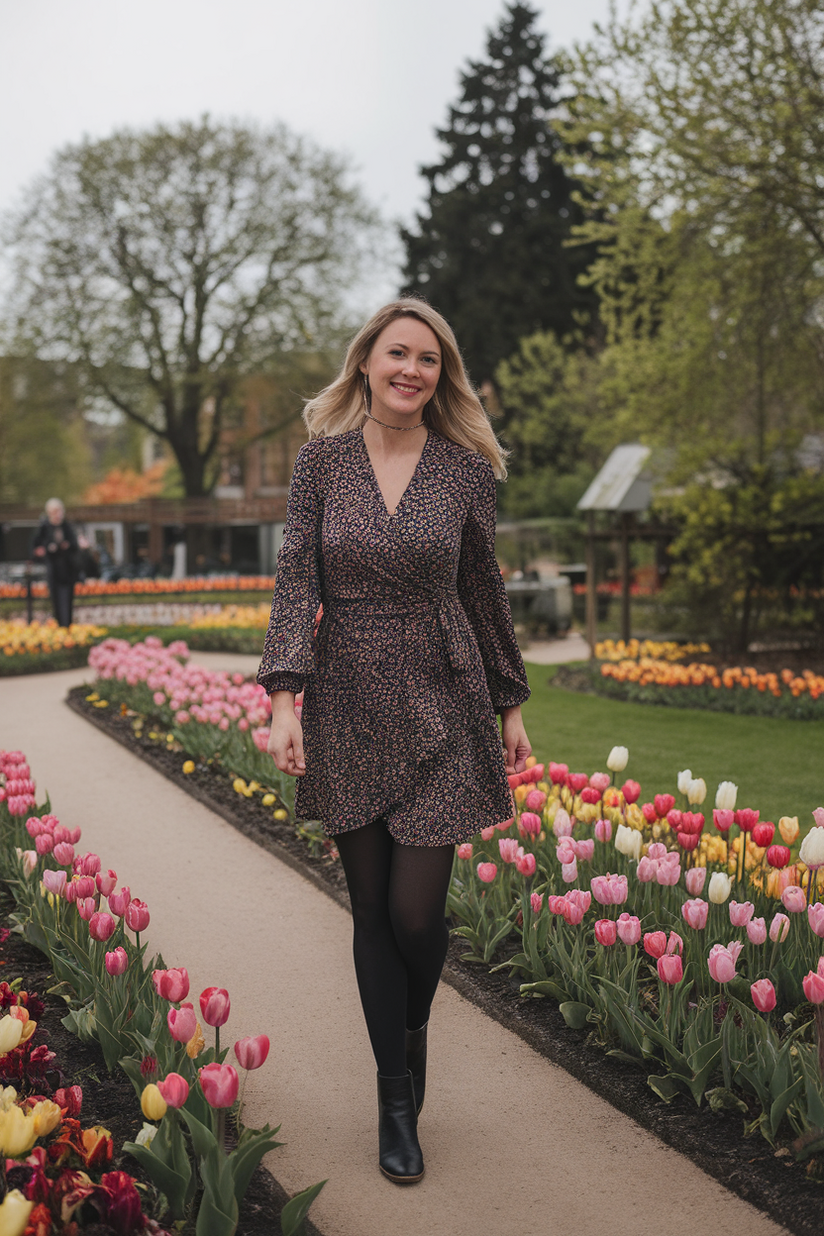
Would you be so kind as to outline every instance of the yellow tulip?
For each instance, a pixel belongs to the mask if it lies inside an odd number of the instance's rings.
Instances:
[[[532,786],[520,785],[514,788],[514,797],[516,804],[521,805],[525,800],[528,793]]]
[[[0,1206],[0,1236],[23,1236],[32,1210],[35,1202],[27,1200],[19,1190],[15,1189],[9,1191]]]
[[[783,841],[788,846],[792,846],[797,839],[800,831],[798,816],[793,817],[785,816],[780,818],[778,824],[778,828]]]
[[[200,1023],[197,1023],[195,1032],[190,1040],[186,1043],[186,1051],[189,1058],[194,1059],[202,1052],[205,1047],[205,1040]]]
[[[37,1023],[32,1020],[23,1023],[23,1028],[20,1042],[24,1043],[30,1039],[34,1033],[37,1027]]]
[[[155,1083],[150,1083],[144,1088],[141,1098],[141,1109],[144,1116],[149,1120],[160,1121],[167,1112],[167,1105]]]
[[[195,770],[195,764],[193,760],[188,760],[183,763],[182,768],[183,773],[187,775],[192,774]]]
[[[24,1024],[18,1019],[7,1015],[0,1018],[0,1056],[5,1055],[19,1045],[24,1029]]]
[[[12,1086],[0,1088],[0,1111],[7,1111],[12,1105],[16,1104],[18,1096],[16,1089]]]
[[[263,806],[267,807],[271,806],[275,803],[276,799],[275,794],[268,793],[263,795],[261,801]]]
[[[273,819],[281,821],[288,819],[288,812],[284,809],[281,808],[274,811],[273,814]]]
[[[19,1106],[15,1105],[4,1111],[0,1112],[0,1151],[8,1157],[17,1158],[24,1156],[30,1151],[37,1137],[37,1129],[34,1119],[27,1117]]]
[[[637,830],[644,830],[646,823],[643,813],[637,803],[627,805],[626,814],[627,825]]]
[[[62,1119],[62,1110],[55,1102],[48,1100],[42,1100],[31,1106],[30,1115],[36,1126],[36,1138],[45,1137],[55,1129]],[[2,1229],[0,1229],[0,1236],[2,1236]]]

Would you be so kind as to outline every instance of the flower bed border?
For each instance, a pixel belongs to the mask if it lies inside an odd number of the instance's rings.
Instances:
[[[538,1052],[693,1162],[727,1189],[759,1209],[796,1236],[820,1236],[823,1186],[807,1179],[803,1168],[788,1157],[779,1157],[762,1138],[744,1138],[740,1114],[701,1111],[683,1096],[668,1105],[655,1098],[647,1085],[645,1072],[611,1058],[586,1042],[587,1032],[569,1029],[553,1000],[525,1000],[519,995],[518,982],[459,959],[466,943],[453,938],[443,978],[463,996]],[[128,722],[94,709],[85,700],[88,687],[71,690],[65,702],[75,711],[284,862],[340,904],[349,907],[342,870],[327,859],[312,858],[288,824],[277,824],[257,801],[238,799],[227,779],[207,769],[187,777],[182,773],[179,756],[143,739],[136,739]]]

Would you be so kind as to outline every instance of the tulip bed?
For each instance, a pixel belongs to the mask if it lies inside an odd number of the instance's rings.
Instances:
[[[706,662],[684,660],[678,645],[657,645],[632,641],[627,645],[607,641],[596,646],[596,664],[590,674],[593,688],[599,693],[617,699],[741,714],[771,716],[805,720],[824,719],[824,677],[808,669],[800,672],[785,668],[777,672],[763,672],[751,666],[720,667]],[[710,651],[705,646],[687,646],[687,656],[694,650]]]
[[[0,873],[17,903],[11,919],[22,936],[47,956],[68,1009],[63,1024],[81,1039],[98,1042],[109,1071],[122,1070],[131,1081],[146,1122],[139,1138],[123,1147],[138,1162],[157,1193],[157,1212],[148,1228],[138,1206],[127,1224],[111,1226],[116,1233],[159,1231],[155,1218],[200,1236],[234,1236],[239,1205],[263,1154],[279,1145],[276,1128],[250,1129],[243,1125],[237,1105],[239,1075],[219,1040],[230,1013],[229,992],[211,986],[199,995],[200,1018],[189,1001],[189,980],[185,967],[167,968],[160,956],[148,960],[141,938],[151,919],[146,903],[132,896],[96,854],[77,852],[82,830],[62,827],[46,803],[38,808],[31,773],[22,752],[0,752]],[[19,1208],[20,1223],[0,1228],[2,1232],[22,1236],[38,1203],[51,1206],[36,1234],[73,1232],[58,1195],[42,1183],[40,1147],[26,1157],[36,1141],[46,1139],[45,1156],[60,1161],[59,1138],[68,1139],[70,1152],[91,1148],[102,1132],[89,1139],[71,1126],[61,1134],[71,1104],[63,1090],[41,1105],[16,1104],[16,1096],[0,1094],[0,1149],[7,1157],[7,1174],[16,1159],[26,1168]],[[24,1007],[0,1019],[0,1069],[8,1069],[32,1019]],[[280,1215],[283,1236],[298,1232],[321,1183],[292,1198]],[[235,1042],[233,1055],[242,1070],[262,1066],[269,1050],[268,1037],[260,1035]],[[226,1114],[235,1111],[236,1143],[227,1150]],[[214,1046],[207,1046],[200,1022],[214,1030]],[[77,1205],[93,1193],[80,1194]]]
[[[93,598],[152,597],[207,593],[261,592],[271,597],[274,586],[274,576],[227,575],[223,576],[192,576],[181,579],[124,579],[113,582],[98,580],[88,580],[75,586],[75,598]],[[23,584],[0,582],[0,600],[18,600],[26,598],[26,589]],[[46,582],[37,581],[32,584],[32,595],[41,599],[49,596]]]
[[[60,628],[52,618],[42,623],[28,624],[20,620],[5,621],[0,618],[0,676],[17,675],[43,671],[73,668],[85,664],[90,647],[106,635],[105,628],[90,624],[74,624],[68,628]]]
[[[683,1094],[715,1111],[735,1109],[771,1143],[786,1143],[801,1161],[824,1153],[824,958],[824,905],[818,900],[817,877],[824,864],[824,809],[816,810],[814,825],[802,840],[797,818],[760,822],[757,809],[735,809],[736,786],[722,782],[710,820],[700,810],[707,787],[687,770],[679,775],[679,798],[663,793],[640,805],[641,787],[629,779],[619,789],[610,773],[572,774],[566,765],[550,763],[513,776],[514,818],[459,847],[448,905],[473,958],[516,975],[524,999],[555,998],[569,1027],[582,1028],[611,1055],[645,1068],[651,1089],[668,1103]],[[626,748],[611,752],[608,764],[618,770],[626,766]]]

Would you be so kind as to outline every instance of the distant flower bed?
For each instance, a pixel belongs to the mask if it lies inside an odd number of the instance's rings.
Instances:
[[[75,585],[75,597],[91,597],[183,594],[187,593],[239,591],[244,592],[272,592],[274,585],[274,576],[224,575],[226,576],[188,577],[181,579],[135,579],[110,582],[91,580]],[[25,585],[17,583],[0,583],[0,599],[21,599],[26,597]],[[42,598],[48,596],[47,584],[39,581],[32,584],[32,595]]]
[[[720,667],[710,662],[685,659],[709,651],[709,646],[632,641],[628,643],[605,641],[596,645],[597,664],[592,669],[591,683],[598,694],[631,701],[754,715],[768,715],[804,720],[824,719],[824,677],[808,669],[798,673],[786,668],[776,672],[763,672],[751,666]]]
[[[48,670],[66,669],[85,664],[88,649],[106,634],[105,628],[88,624],[74,624],[68,628],[59,628],[53,618],[45,622],[28,624],[20,620],[6,621],[0,619],[0,675],[15,675]]]
[[[269,622],[271,608],[269,603],[261,603],[256,606],[229,605],[221,608],[219,612],[210,612],[197,615],[190,620],[189,624],[192,629],[218,629],[225,628],[266,630]]]

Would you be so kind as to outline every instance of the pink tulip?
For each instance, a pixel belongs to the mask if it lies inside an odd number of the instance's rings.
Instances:
[[[621,792],[627,804],[631,804],[636,803],[641,793],[641,787],[639,783],[633,780],[628,779],[621,788]]]
[[[810,927],[817,936],[824,938],[824,904],[818,902],[808,907],[808,919]]]
[[[504,821],[502,821],[495,825],[495,829],[500,832],[506,832],[510,828],[514,821],[514,816]]]
[[[60,866],[68,866],[73,862],[74,854],[74,848],[69,842],[61,842],[54,845],[53,854],[54,858]]]
[[[588,785],[589,779],[587,775],[582,773],[569,773],[567,776],[567,783],[573,794],[580,794],[584,788]]]
[[[742,808],[735,811],[734,815],[735,823],[744,831],[749,833],[758,822],[760,814],[759,810],[747,808]]]
[[[791,913],[802,913],[806,907],[806,898],[802,889],[796,885],[788,885],[781,894],[781,901],[785,908]]]
[[[181,1075],[173,1072],[167,1075],[165,1079],[157,1083],[158,1089],[167,1106],[176,1109],[183,1107],[188,1098],[190,1089],[189,1084]]]
[[[460,859],[465,860],[471,859],[473,852],[473,848],[472,843],[463,843],[457,847],[457,854]]]
[[[667,984],[675,985],[683,980],[683,965],[681,957],[676,954],[674,955],[665,955],[658,958],[657,963],[657,970],[659,979]]]
[[[203,1018],[208,1025],[215,1027],[220,1027],[228,1020],[230,1009],[230,999],[227,990],[216,987],[208,987],[200,994],[200,1005]]]
[[[548,768],[549,777],[553,784],[564,784],[568,775],[568,765],[556,763],[550,761]]]
[[[666,951],[668,955],[673,955],[677,953],[679,956],[683,956],[684,944],[682,937],[676,931],[670,931],[667,943],[667,947]]]
[[[77,888],[77,898],[85,898],[94,897],[96,892],[96,886],[94,878],[87,876],[79,876],[75,877]]]
[[[626,875],[613,875],[608,874],[592,877],[591,882],[592,894],[599,903],[605,905],[615,905],[624,903],[627,899],[628,893],[628,883]]]
[[[643,946],[645,950],[653,959],[657,959],[664,955],[667,948],[667,937],[665,932],[660,931],[645,933],[643,937]]]
[[[37,864],[38,858],[37,852],[32,850],[22,851],[21,862],[24,875],[27,877],[31,876]]]
[[[208,1104],[213,1108],[222,1108],[231,1107],[237,1098],[239,1079],[237,1071],[230,1065],[214,1062],[199,1069],[199,1077],[202,1090]]]
[[[568,813],[563,807],[559,807],[556,813],[553,823],[553,833],[557,838],[570,837],[573,831],[573,826],[571,818]]]
[[[767,936],[767,932],[765,920],[762,916],[762,918],[752,918],[746,925],[748,939],[752,944],[759,945],[765,943]]]
[[[76,902],[77,909],[80,917],[86,921],[90,921],[92,916],[96,911],[96,903],[94,898],[82,898],[78,897]]]
[[[563,838],[556,848],[556,859],[562,866],[570,864],[576,859],[576,853],[573,847],[573,842],[571,838]]]
[[[123,917],[127,907],[131,900],[131,894],[128,886],[122,886],[119,892],[112,892],[108,897],[108,903],[110,911],[118,917]]]
[[[753,915],[755,907],[751,902],[738,903],[732,899],[729,904],[729,913],[731,924],[737,927],[746,926],[749,922]]]
[[[498,842],[500,857],[504,863],[511,864],[515,862],[519,846],[517,840],[513,838],[500,838]]]
[[[699,897],[703,889],[705,883],[707,872],[706,867],[695,867],[687,870],[685,874],[685,882],[687,890],[691,897]]]
[[[47,892],[57,896],[63,896],[66,884],[66,871],[55,871],[51,869],[47,869],[43,871],[42,882]]]
[[[782,942],[786,939],[789,929],[789,918],[785,915],[779,912],[774,917],[771,923],[769,931],[770,940],[773,942]]]
[[[604,946],[610,946],[615,944],[617,937],[617,925],[614,920],[606,919],[596,920],[594,927],[594,931],[597,942]]]
[[[104,942],[109,939],[115,930],[116,926],[115,920],[111,915],[106,912],[94,912],[89,920],[89,931],[92,938],[99,942]]]
[[[566,923],[570,925],[576,926],[580,924],[586,911],[580,903],[562,898],[561,899],[563,903],[562,910],[562,914]]]
[[[123,947],[119,946],[113,951],[105,953],[105,966],[108,973],[113,976],[118,976],[124,973],[128,967],[128,955]]]
[[[610,820],[606,819],[598,819],[595,823],[595,838],[602,843],[608,843],[612,837],[612,825]]]
[[[483,862],[478,864],[477,871],[478,878],[483,882],[488,884],[493,882],[497,874],[497,867],[495,863],[489,862]]]
[[[541,911],[543,903],[543,895],[538,893],[532,892],[530,899],[531,909],[534,914],[538,915]]]
[[[824,1003],[824,976],[815,971],[810,971],[802,981],[802,986],[806,997],[809,1002],[815,1004],[820,1004]]]
[[[639,881],[645,883],[654,881],[656,878],[658,866],[657,860],[653,859],[647,855],[641,857],[638,862],[636,872],[636,876]]]
[[[654,796],[653,804],[658,818],[661,819],[665,818],[675,805],[675,799],[673,795],[667,794],[658,794]]]
[[[738,953],[733,951],[732,944],[726,947],[720,944],[716,944],[711,948],[708,960],[708,966],[710,974],[714,981],[721,983],[728,983],[736,976],[736,965]]]
[[[590,786],[600,794],[609,787],[611,780],[610,774],[601,772],[596,772],[590,777],[589,782]]]
[[[656,878],[659,885],[664,886],[674,886],[680,881],[681,869],[680,862],[676,853],[671,852],[665,861],[659,861],[656,873]]]
[[[695,930],[702,930],[706,927],[709,908],[708,902],[697,898],[692,900],[686,900],[682,905],[682,915],[688,926]]]
[[[482,840],[486,842],[491,840],[494,836],[496,830],[494,826],[489,826],[482,829],[481,834]]]
[[[716,828],[722,832],[727,832],[734,822],[734,811],[726,809],[713,809],[713,820]]]
[[[70,903],[75,903],[78,897],[77,878],[72,878],[74,879],[68,880],[64,888],[63,895],[66,901]]]
[[[80,862],[80,874],[93,877],[101,870],[101,861],[98,855],[90,852],[83,856]]]
[[[628,946],[637,944],[641,938],[641,929],[639,917],[623,912],[617,920],[617,934],[622,943]]]
[[[525,805],[529,812],[540,812],[543,808],[546,802],[547,796],[545,792],[537,789],[532,789],[527,795],[525,801]]]
[[[126,909],[124,917],[125,922],[129,929],[136,933],[140,933],[148,927],[150,920],[150,915],[146,903],[138,899],[132,899]]]
[[[52,836],[47,833],[40,833],[35,840],[35,848],[38,855],[42,856],[51,852],[54,847],[54,842]]]
[[[516,857],[515,864],[517,870],[522,876],[529,877],[534,876],[536,869],[536,859],[533,853],[526,853],[522,852]]]
[[[162,970],[155,969],[152,973],[152,981],[158,995],[162,998],[174,1003],[184,1000],[189,992],[189,976],[185,967]]]
[[[649,825],[655,823],[658,818],[654,803],[648,802],[641,805],[641,810],[644,818]]]
[[[522,836],[539,836],[542,826],[541,817],[533,812],[528,811],[522,813],[519,820],[519,830]]]
[[[562,864],[561,871],[562,878],[565,883],[573,883],[577,881],[578,875],[577,860],[573,857],[571,862]]]
[[[167,1013],[167,1025],[171,1035],[176,1041],[188,1043],[196,1032],[197,1026],[197,1020],[195,1012],[191,1003],[186,1003],[179,1008],[171,1007]]]
[[[39,817],[29,817],[25,823],[25,827],[31,838],[34,839],[44,831],[44,825]]]
[[[99,872],[95,878],[96,887],[102,896],[108,897],[115,890],[117,879],[116,872],[110,869],[107,873]]]
[[[256,1036],[247,1036],[237,1041],[234,1046],[235,1055],[241,1067],[247,1070],[251,1070],[261,1067],[264,1063],[268,1055],[270,1047],[270,1040],[264,1033]]]
[[[771,981],[765,978],[754,982],[751,986],[750,992],[753,1002],[758,1010],[762,1012],[768,1012],[775,1008],[777,1002],[775,989]]]
[[[573,849],[576,858],[582,861],[592,861],[594,854],[594,848],[595,844],[594,839],[590,838],[577,841],[573,840]]]

